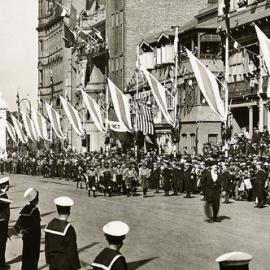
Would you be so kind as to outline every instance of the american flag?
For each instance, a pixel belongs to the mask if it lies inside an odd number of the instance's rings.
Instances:
[[[143,104],[139,104],[139,101],[138,104],[138,109],[136,121],[137,127],[137,131],[142,131],[144,135],[145,135],[149,134],[154,135],[154,130],[153,117],[151,109],[149,106]]]

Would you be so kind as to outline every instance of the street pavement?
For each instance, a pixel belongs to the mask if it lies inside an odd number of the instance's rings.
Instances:
[[[69,219],[76,229],[78,246],[82,269],[91,269],[90,264],[92,260],[106,245],[102,230],[103,225],[112,220],[121,220],[127,222],[131,228],[121,252],[126,256],[130,270],[138,269],[143,270],[171,270],[175,269],[192,270],[204,270],[219,269],[214,259],[224,253],[234,251],[242,251],[250,253],[254,257],[250,266],[250,270],[268,270],[270,263],[270,235],[269,231],[270,213],[269,206],[262,209],[254,208],[254,203],[248,202],[233,202],[227,205],[221,204],[220,214],[222,223],[207,223],[204,214],[202,197],[197,195],[190,199],[179,196],[164,197],[162,193],[154,194],[151,190],[145,199],[141,196],[133,197],[117,196],[109,198],[101,196],[88,198],[86,190],[76,190],[76,183],[57,179],[17,175],[10,175],[11,186],[8,195],[12,199],[11,210],[11,218],[9,228],[11,239],[7,245],[7,261],[14,270],[20,269],[21,263],[21,257],[22,241],[20,236],[14,234],[13,227],[18,217],[18,213],[24,205],[23,194],[26,188],[33,187],[40,191],[40,201],[39,206],[42,218],[42,229],[56,214],[53,199],[59,196],[70,196],[75,202]],[[45,263],[44,248],[44,232],[42,232],[42,242],[39,269],[48,269]]]

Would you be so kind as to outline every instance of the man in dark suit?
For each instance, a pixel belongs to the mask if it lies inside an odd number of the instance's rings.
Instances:
[[[258,203],[257,203],[256,207],[261,208],[265,207],[264,206],[265,192],[264,187],[265,189],[265,183],[267,179],[266,173],[263,169],[261,163],[262,162],[257,162],[256,166],[257,170],[255,181],[255,190],[256,198],[258,199]]]
[[[202,177],[202,180],[205,186],[205,191],[206,199],[205,210],[208,217],[210,217],[210,211],[213,211],[213,222],[218,222],[220,221],[217,217],[219,211],[220,203],[220,198],[222,181],[222,177],[217,171],[218,168],[216,163],[212,163],[211,170],[206,172]]]

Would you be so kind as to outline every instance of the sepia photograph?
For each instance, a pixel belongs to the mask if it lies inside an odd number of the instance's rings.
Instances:
[[[270,0],[8,0],[0,2],[0,49],[2,53],[0,68],[0,270],[217,270],[270,270],[270,236],[268,225],[270,221]]]

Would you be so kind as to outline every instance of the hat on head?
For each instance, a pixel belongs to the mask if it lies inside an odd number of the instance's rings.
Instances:
[[[107,235],[113,236],[116,237],[121,237],[126,235],[129,231],[129,226],[125,223],[121,221],[112,221],[103,226],[103,232]]]
[[[216,261],[217,262],[219,263],[220,267],[221,270],[224,269],[236,269],[236,267],[238,267],[237,269],[249,269],[248,267],[249,263],[252,259],[252,256],[247,253],[241,252],[233,252],[225,254],[224,254],[217,258]]]
[[[69,207],[73,206],[74,203],[72,199],[68,197],[64,196],[60,197],[59,197],[54,200],[54,203],[59,206],[65,207]]]
[[[0,184],[4,184],[9,182],[9,177],[5,177],[1,179],[0,180]]]
[[[29,188],[25,191],[24,196],[25,200],[29,201],[30,202],[34,200],[37,196],[38,195],[38,191],[36,189],[32,188]]]

